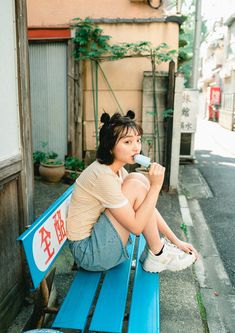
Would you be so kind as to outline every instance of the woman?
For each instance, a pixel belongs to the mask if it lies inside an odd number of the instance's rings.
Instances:
[[[78,265],[87,270],[94,271],[102,271],[112,268],[129,258],[127,246],[130,241],[130,233],[137,235],[143,234],[146,240],[146,246],[140,258],[144,270],[151,272],[160,272],[164,270],[178,271],[191,265],[196,259],[198,255],[192,245],[178,239],[166,223],[156,208],[157,199],[163,183],[165,168],[156,163],[152,163],[149,170],[149,180],[144,176],[138,173],[127,173],[123,166],[127,164],[135,164],[134,156],[141,152],[141,137],[143,132],[141,127],[134,122],[135,113],[129,110],[125,117],[117,113],[110,117],[106,112],[100,117],[103,124],[100,130],[100,141],[97,153],[97,159],[83,171],[76,182],[69,209],[67,224],[67,233],[71,251]],[[159,231],[167,238],[161,240]]]

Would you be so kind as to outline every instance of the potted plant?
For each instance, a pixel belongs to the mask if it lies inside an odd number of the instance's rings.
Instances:
[[[40,162],[39,171],[41,178],[47,182],[52,183],[56,183],[60,181],[64,175],[65,171],[64,161],[57,159],[52,159],[47,157],[42,161]]]
[[[34,175],[39,176],[39,169],[40,163],[46,160],[46,159],[53,160],[59,155],[53,151],[49,151],[47,150],[48,142],[46,141],[42,141],[41,143],[40,141],[41,149],[42,150],[37,150],[33,152],[34,171]]]
[[[65,159],[65,170],[64,179],[65,183],[69,184],[73,184],[74,182],[83,170],[84,170],[85,166],[84,161],[81,160],[74,156],[67,156]]]
[[[40,176],[45,180],[49,182],[55,182],[59,181],[62,177],[59,178],[59,174],[63,172],[64,174],[64,162],[60,160],[55,160],[58,156],[57,152],[52,151],[48,151],[47,146],[48,146],[48,142],[47,141],[43,141],[39,144],[41,144],[42,150],[38,150],[34,152],[33,151],[34,171],[34,175],[36,176]],[[47,174],[49,173],[54,173],[58,174],[58,176],[53,177],[49,176],[49,180]]]

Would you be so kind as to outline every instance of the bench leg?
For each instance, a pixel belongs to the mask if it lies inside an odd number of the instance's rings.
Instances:
[[[43,279],[34,296],[34,307],[33,312],[30,318],[26,324],[24,328],[24,330],[29,330],[35,328],[39,328],[43,327],[44,322],[46,313],[47,314],[54,314],[58,312],[58,308],[54,307],[48,307],[51,291],[55,273],[55,269],[53,269],[48,275],[45,279]]]

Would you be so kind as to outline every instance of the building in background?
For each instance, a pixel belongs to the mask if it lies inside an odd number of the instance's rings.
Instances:
[[[230,130],[235,130],[235,3],[228,0],[221,4],[217,4],[218,7],[216,12],[217,14],[208,19],[208,26],[209,32],[206,39],[201,46],[201,70],[199,83],[199,87],[202,91],[205,97],[205,109],[204,116],[208,119],[216,121],[219,121],[220,125]]]
[[[220,124],[224,127],[230,130],[235,131],[235,10],[233,14],[228,18],[225,23],[226,28],[224,54],[224,60],[223,65],[220,72],[220,76],[222,81],[222,100],[220,114]]]
[[[153,1],[151,6],[147,1],[123,0],[116,2],[102,0],[98,1],[86,0],[70,1],[69,6],[67,1],[60,1],[60,10],[58,10],[58,1],[45,1],[27,0],[28,8],[28,28],[30,60],[31,99],[33,142],[33,150],[40,149],[41,141],[48,141],[49,149],[58,152],[61,159],[66,155],[75,155],[81,158],[85,156],[88,160],[96,146],[93,108],[92,85],[89,62],[76,64],[72,56],[73,44],[71,40],[73,31],[69,29],[73,19],[77,17],[83,19],[89,17],[103,29],[104,33],[112,37],[110,43],[149,41],[156,46],[163,42],[167,43],[170,49],[178,49],[179,26],[182,22],[181,16],[176,13],[180,10],[176,5],[177,1]],[[151,71],[151,61],[146,58],[136,58],[102,63],[102,68],[116,97],[124,112],[130,109],[135,110],[137,122],[148,122],[148,116],[152,111],[152,104],[143,105],[149,92],[143,92],[144,73]],[[99,84],[99,117],[104,110],[112,114],[120,109],[108,86],[100,73],[98,78]],[[164,155],[164,134],[162,113],[166,106],[167,87],[165,86],[162,91],[160,82],[158,96],[158,105],[160,128],[160,155]],[[168,63],[163,63],[157,67],[157,72],[168,72]],[[177,176],[172,185],[176,186]],[[147,103],[152,103],[151,97]],[[176,164],[174,160],[173,171]],[[161,74],[159,80],[163,80]],[[178,153],[179,148],[174,151]]]

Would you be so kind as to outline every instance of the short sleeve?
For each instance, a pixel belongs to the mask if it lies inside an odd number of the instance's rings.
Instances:
[[[94,195],[101,203],[103,207],[108,208],[118,208],[122,207],[128,203],[127,199],[122,192],[121,187],[121,182],[115,174],[101,174],[97,179],[95,184]]]

